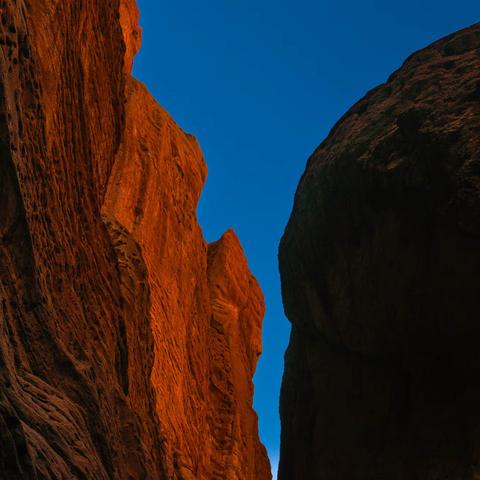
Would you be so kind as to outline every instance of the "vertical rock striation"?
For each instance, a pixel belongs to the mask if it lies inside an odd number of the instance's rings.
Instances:
[[[218,479],[256,479],[271,478],[270,467],[264,455],[258,455],[258,442],[257,417],[251,410],[253,394],[253,386],[250,380],[254,374],[257,361],[261,352],[261,320],[264,314],[263,295],[255,278],[251,275],[241,246],[234,232],[229,229],[218,242],[208,245],[208,280],[212,309],[210,320],[210,334],[209,347],[212,357],[210,368],[210,389],[213,403],[221,414],[218,418],[210,417],[210,423],[215,433],[213,462],[216,474]]]
[[[268,459],[258,437],[256,416],[252,408],[252,378],[261,346],[262,296],[233,233],[229,232],[216,244],[206,245],[194,212],[207,172],[196,140],[182,131],[129,73],[140,44],[137,9],[133,0],[7,0],[0,2],[0,413],[0,478],[5,479],[270,479]]]
[[[196,218],[196,208],[206,176],[206,167],[196,139],[182,131],[139,82],[129,77],[126,88],[126,122],[121,144],[110,178],[102,210],[105,219],[115,218],[140,246],[146,266],[150,303],[150,323],[154,347],[152,381],[162,438],[167,478],[196,479],[257,479],[270,478],[268,461],[263,446],[259,443],[256,413],[252,410],[253,390],[252,379],[261,349],[261,323],[264,311],[263,297],[256,282],[249,272],[247,262],[233,232],[227,232],[221,240],[209,246],[205,242]],[[217,311],[221,297],[230,310],[223,316]],[[244,296],[237,294],[240,287]]]
[[[286,480],[314,479],[331,480],[439,479],[454,480],[480,478],[480,357],[479,353],[480,331],[480,152],[480,28],[478,24],[442,39],[412,56],[383,84],[371,91],[343,117],[309,160],[296,194],[294,209],[280,246],[280,265],[285,310],[293,326],[286,358],[281,400],[282,442],[279,479]]]

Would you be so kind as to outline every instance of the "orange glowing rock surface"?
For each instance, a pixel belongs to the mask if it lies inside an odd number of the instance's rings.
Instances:
[[[231,230],[213,245],[206,244],[194,213],[207,173],[197,140],[184,133],[139,83],[130,76],[131,65],[142,40],[134,0],[89,0],[82,2],[43,0],[8,0],[2,3],[0,78],[1,85],[0,236],[0,478],[51,479],[271,479],[268,457],[258,438],[257,419],[252,407],[253,387],[252,378],[261,348],[261,325],[264,309],[263,296],[249,269],[238,240]]]

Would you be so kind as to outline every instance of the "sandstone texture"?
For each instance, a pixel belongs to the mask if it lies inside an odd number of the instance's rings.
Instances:
[[[480,79],[480,24],[475,25],[441,40],[411,56],[386,82],[368,93],[337,124],[309,160],[295,197],[294,208],[280,246],[280,265],[285,312],[293,324],[281,395],[282,439],[279,479],[284,480],[463,480],[480,478]]]
[[[263,294],[250,271],[238,239],[230,230],[217,242],[207,245],[194,214],[207,172],[197,141],[183,132],[130,73],[133,59],[140,46],[139,13],[133,0],[0,0],[0,479],[89,479],[262,480],[271,478],[268,457],[258,438],[257,417],[252,408],[253,390],[252,378],[261,348],[261,326],[264,310]]]

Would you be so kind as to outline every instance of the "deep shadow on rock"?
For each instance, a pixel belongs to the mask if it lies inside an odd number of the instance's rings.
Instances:
[[[480,140],[480,28],[479,24],[449,36],[410,57],[385,83],[371,91],[345,115],[311,157],[296,194],[294,209],[280,246],[280,265],[285,312],[293,324],[290,344],[286,356],[281,401],[282,433],[280,479],[365,480],[443,479],[448,480],[473,479],[480,475],[480,320]]]

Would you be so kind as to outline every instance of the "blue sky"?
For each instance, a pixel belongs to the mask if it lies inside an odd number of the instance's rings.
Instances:
[[[217,240],[228,227],[233,227],[241,239],[252,269],[264,291],[267,307],[263,334],[264,348],[255,379],[255,407],[258,413],[261,437],[273,459],[278,457],[280,432],[278,401],[283,364],[283,354],[287,344],[290,327],[283,313],[277,262],[278,243],[289,216],[296,187],[309,155],[325,136],[338,118],[369,89],[382,82],[412,52],[447,34],[480,20],[480,2],[476,0],[315,0],[139,0],[144,39],[143,47],[136,60],[134,73],[185,130],[196,135],[200,142],[209,168],[209,174],[198,212],[206,240]]]

